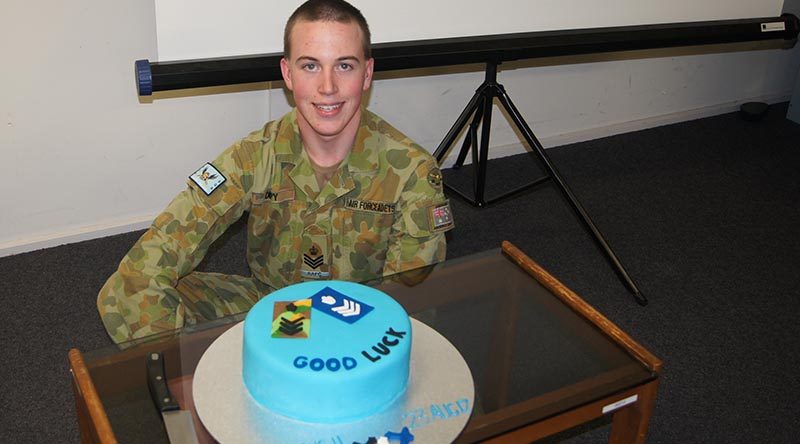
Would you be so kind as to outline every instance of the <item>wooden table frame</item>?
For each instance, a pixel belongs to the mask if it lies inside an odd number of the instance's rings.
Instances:
[[[651,416],[654,408],[662,362],[522,252],[509,242],[503,242],[502,249],[504,253],[575,312],[582,316],[626,351],[654,375],[653,379],[637,386],[564,412],[556,413],[534,423],[511,430],[502,418],[511,418],[531,408],[530,403],[524,402],[470,420],[464,432],[456,442],[485,442],[494,444],[531,442],[568,429],[606,415],[612,415],[612,426],[609,442],[615,444],[644,443]],[[76,410],[82,442],[108,444],[117,442],[109,420],[83,357],[79,350],[73,348],[69,353],[69,363],[76,404]],[[230,325],[197,333],[202,342],[211,341]],[[137,354],[145,355],[153,350],[163,348],[163,344],[143,345],[137,349]],[[546,396],[555,399],[569,394],[557,391]],[[494,396],[501,400],[509,395],[499,390]],[[500,372],[496,368],[488,371]],[[615,408],[617,402],[623,404]]]
[[[486,441],[493,444],[531,442],[565,430],[608,414],[613,414],[611,434],[608,443],[617,444],[637,443],[642,444],[646,441],[646,435],[655,402],[659,380],[656,378],[650,382],[581,407],[557,415]],[[502,247],[504,252],[526,271],[567,305],[601,330],[654,374],[660,374],[663,363],[580,297],[509,242],[504,241]],[[637,401],[607,413],[603,411],[606,407],[627,399],[637,395]]]

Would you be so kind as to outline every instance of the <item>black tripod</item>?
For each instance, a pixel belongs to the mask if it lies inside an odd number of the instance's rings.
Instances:
[[[640,305],[646,305],[648,301],[641,293],[599,231],[560,175],[530,128],[524,120],[501,84],[497,83],[497,68],[500,60],[495,60],[486,63],[485,80],[476,91],[466,107],[435,151],[434,155],[440,164],[459,135],[472,116],[466,136],[454,167],[456,169],[462,167],[467,154],[471,149],[474,172],[473,197],[444,183],[448,189],[456,193],[474,205],[480,207],[525,191],[548,180],[552,179],[603,250],[617,273],[628,287]],[[486,173],[493,102],[495,96],[509,114],[514,123],[545,168],[546,175],[533,181],[487,201],[485,195]],[[480,148],[478,146],[477,127],[481,126]]]

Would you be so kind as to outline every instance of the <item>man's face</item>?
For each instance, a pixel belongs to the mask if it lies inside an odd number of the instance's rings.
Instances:
[[[290,59],[281,59],[281,69],[286,85],[293,93],[298,113],[298,124],[304,140],[314,137],[326,142],[333,141],[344,132],[347,136],[354,135],[360,123],[360,106],[363,92],[370,88],[373,71],[373,59],[364,59],[361,30],[356,23],[342,23],[330,21],[300,21],[296,22],[290,33]]]

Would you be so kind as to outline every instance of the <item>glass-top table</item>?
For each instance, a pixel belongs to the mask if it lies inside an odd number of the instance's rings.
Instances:
[[[452,343],[467,362],[475,383],[475,398],[470,419],[456,443],[484,442],[509,443],[531,442],[606,415],[613,415],[610,443],[644,443],[663,363],[511,244],[504,241],[502,248],[452,260],[370,284],[400,301],[410,315],[435,329]],[[70,365],[82,438],[83,442],[168,443],[162,420],[151,399],[146,378],[145,357],[154,352],[163,352],[169,386],[185,408],[192,409],[191,390],[192,376],[202,355],[216,338],[245,318],[243,314],[195,326],[140,342],[86,352],[70,350]],[[404,424],[412,430],[442,419],[441,410],[430,412],[421,409]],[[196,420],[200,442],[214,442]]]

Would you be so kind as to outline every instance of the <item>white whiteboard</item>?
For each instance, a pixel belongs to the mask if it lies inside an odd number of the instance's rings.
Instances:
[[[352,4],[359,8],[368,20],[373,36],[373,43],[423,39],[552,30],[749,18],[772,17],[781,15],[783,0],[408,0],[399,1],[352,0]],[[282,51],[283,28],[288,17],[303,0],[155,0],[158,47],[158,59],[162,61],[278,52]]]

